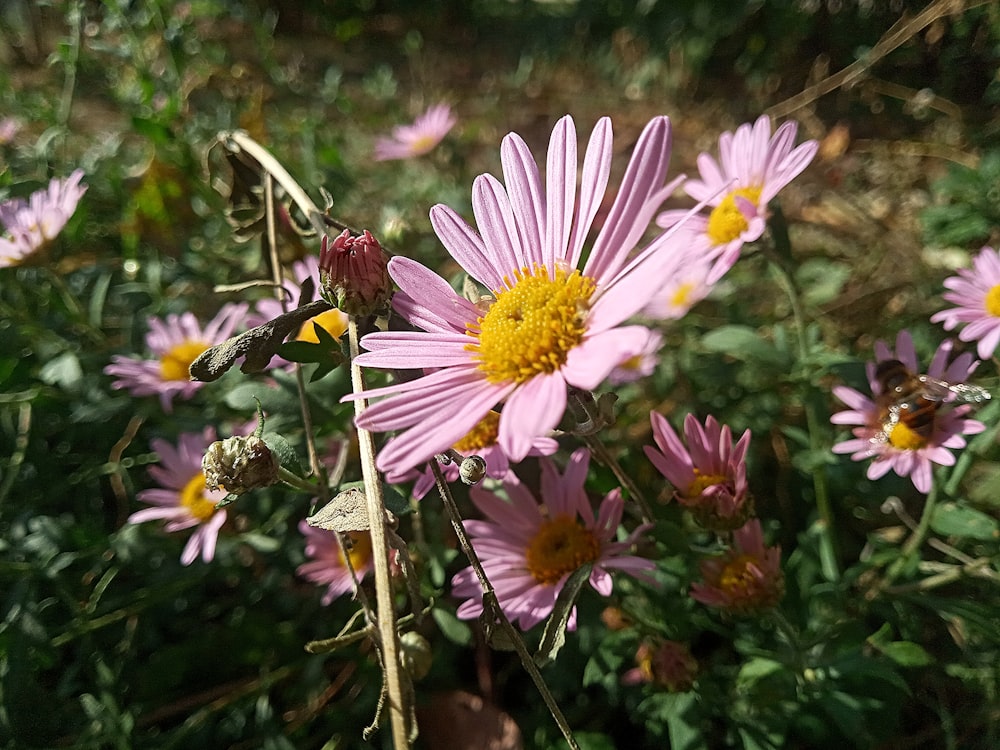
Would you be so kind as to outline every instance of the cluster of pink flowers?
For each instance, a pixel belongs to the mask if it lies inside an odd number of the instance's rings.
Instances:
[[[507,616],[526,630],[548,616],[569,576],[587,566],[591,587],[605,597],[612,593],[612,570],[653,584],[654,563],[633,553],[649,525],[621,531],[624,502],[619,488],[606,493],[596,511],[584,490],[590,453],[578,449],[560,471],[550,458],[571,400],[605,382],[617,384],[641,378],[655,369],[663,339],[658,331],[628,321],[638,315],[660,320],[678,318],[705,296],[737,259],[742,246],[764,232],[768,202],[809,164],[818,147],[812,140],[795,147],[796,125],[786,122],[773,135],[768,117],[721,136],[719,161],[705,153],[699,159],[700,180],[667,179],[672,143],[671,123],[665,116],[652,119],[640,134],[616,192],[608,196],[614,148],[610,118],[600,118],[581,150],[573,118],[560,118],[551,134],[543,171],[520,135],[508,133],[499,149],[503,181],[487,173],[476,178],[472,187],[473,225],[448,206],[436,204],[429,213],[433,229],[455,262],[479,287],[478,300],[457,294],[443,277],[406,256],[391,257],[386,270],[398,289],[390,304],[413,329],[381,331],[364,336],[357,365],[413,372],[414,378],[346,397],[375,399],[356,421],[359,428],[394,433],[379,452],[377,464],[391,482],[417,478],[414,494],[421,495],[432,485],[426,462],[447,451],[483,456],[488,475],[503,492],[472,488],[472,501],[485,518],[465,524]],[[703,564],[703,582],[691,588],[695,599],[739,613],[773,606],[782,589],[777,548],[764,547],[745,475],[749,430],[734,442],[730,429],[709,416],[704,425],[690,415],[684,423],[685,445],[661,414],[651,415],[656,446],[646,453],[674,488],[674,496],[705,528],[733,538],[731,550]],[[188,399],[200,385],[187,380],[187,366],[202,350],[230,335],[247,310],[228,306],[204,331],[191,316],[150,321],[150,361],[118,357],[106,370],[135,395],[159,395],[166,410],[174,395]],[[346,233],[325,243],[322,262],[295,268],[295,285],[321,270],[325,296],[347,302],[362,259],[382,252],[372,235],[355,238]],[[376,144],[377,159],[408,158],[430,151],[455,124],[450,108],[442,104]],[[302,576],[327,586],[325,603],[354,586],[333,535],[303,526],[309,561],[298,570]],[[452,578],[462,619],[482,614],[483,592],[470,566]],[[388,280],[365,264],[364,280],[376,293],[355,301],[364,315],[381,308]],[[528,456],[540,456],[541,476],[537,492],[524,485],[510,467]],[[700,204],[690,211],[661,211],[664,202],[681,185]],[[346,554],[360,579],[370,561],[362,538]],[[258,303],[257,314],[263,320],[275,312]],[[453,463],[444,472],[452,480],[457,471]]]

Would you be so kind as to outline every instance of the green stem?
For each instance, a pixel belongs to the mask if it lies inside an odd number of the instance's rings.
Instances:
[[[940,481],[934,481],[927,496],[917,529],[913,532],[902,547],[899,557],[891,564],[881,585],[884,590],[909,567],[914,557],[927,537],[939,494]]]
[[[277,475],[279,480],[293,488],[309,494],[315,495],[320,493],[321,487],[318,483],[311,482],[284,468],[279,465]]]
[[[829,496],[824,466],[820,465],[810,470],[818,516],[817,526],[819,530],[820,560],[824,576],[832,582],[840,579],[835,529],[834,516]],[[799,294],[791,274],[785,266],[780,253],[764,251],[778,283],[785,292],[789,300],[796,331],[799,361],[806,362],[809,355],[809,343],[806,330],[806,319]],[[823,421],[812,395],[812,384],[810,383],[803,399],[810,450],[817,453],[823,449]],[[771,222],[771,229],[777,250],[783,250],[786,257],[791,255],[786,225],[779,211],[774,210],[775,220]]]

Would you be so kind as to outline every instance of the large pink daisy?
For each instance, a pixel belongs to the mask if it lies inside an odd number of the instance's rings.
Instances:
[[[851,429],[854,437],[833,446],[834,453],[849,454],[854,461],[874,459],[867,469],[869,479],[879,479],[891,470],[901,476],[909,476],[918,491],[925,493],[932,487],[932,463],[948,466],[955,464],[955,458],[949,449],[960,449],[967,445],[963,435],[977,434],[985,429],[983,423],[966,417],[973,407],[966,404],[953,407],[943,406],[935,413],[932,433],[925,437],[912,430],[902,421],[896,422],[886,434],[886,412],[877,402],[880,385],[875,375],[876,363],[894,359],[900,360],[911,373],[921,373],[912,339],[905,329],[897,335],[895,354],[882,340],[875,345],[876,362],[868,362],[868,378],[874,398],[869,397],[852,388],[840,385],[833,389],[834,395],[850,408],[832,415],[831,422],[842,425],[856,425]],[[948,363],[953,344],[946,340],[937,350],[926,373],[929,377],[955,384],[964,384],[978,365],[968,353],[961,354]]]
[[[628,260],[656,209],[672,188],[663,187],[672,140],[667,117],[655,117],[642,132],[608,216],[584,261],[585,242],[604,197],[611,169],[612,139],[610,119],[598,121],[586,150],[580,189],[577,194],[577,139],[573,120],[567,115],[557,123],[550,139],[545,184],[524,140],[512,132],[502,142],[501,157],[506,186],[490,174],[479,175],[473,185],[473,206],[479,234],[448,206],[435,205],[429,214],[436,233],[453,257],[489,294],[477,305],[455,293],[446,281],[417,262],[397,255],[389,262],[389,272],[401,290],[392,299],[396,311],[421,330],[372,333],[362,340],[367,351],[356,362],[367,367],[426,370],[422,377],[362,394],[389,397],[369,407],[356,423],[372,431],[401,430],[379,453],[378,467],[399,472],[419,464],[461,440],[492,408],[502,403],[498,442],[512,462],[522,460],[538,437],[548,434],[563,417],[569,388],[592,390],[620,363],[643,353],[649,334],[643,326],[623,326],[682,265],[687,247],[672,242],[674,229],[658,234],[640,254]]]
[[[169,315],[164,319],[153,317],[148,318],[149,331],[146,336],[146,345],[154,357],[150,360],[118,355],[112,356],[112,363],[103,368],[105,373],[118,378],[111,385],[117,389],[128,389],[133,396],[158,395],[164,412],[171,412],[173,396],[188,400],[206,383],[190,379],[189,369],[192,362],[207,349],[226,340],[243,320],[247,311],[246,304],[226,304],[203,329],[193,314]]]
[[[472,501],[488,520],[467,520],[464,524],[504,612],[510,620],[526,630],[543,620],[551,611],[568,577],[583,565],[591,563],[590,585],[604,597],[612,593],[611,570],[619,570],[644,579],[655,566],[653,562],[627,553],[649,525],[640,526],[621,541],[616,541],[624,506],[620,490],[615,488],[603,499],[596,519],[584,489],[589,463],[589,453],[583,448],[573,453],[563,474],[547,459],[541,459],[541,505],[512,472],[503,485],[507,500],[477,487],[471,489]],[[463,619],[475,618],[482,613],[482,589],[470,566],[455,575],[452,582],[454,596],[466,599],[456,613]],[[575,611],[568,627],[575,627]]]
[[[149,467],[149,473],[161,486],[140,491],[137,496],[139,500],[152,506],[135,512],[128,517],[127,522],[134,524],[155,520],[165,520],[164,530],[171,533],[192,528],[196,529],[185,544],[181,557],[182,565],[189,565],[200,555],[203,561],[210,562],[214,557],[219,532],[226,520],[226,511],[215,506],[228,494],[223,490],[208,490],[202,468],[202,458],[207,448],[216,438],[215,429],[208,426],[202,433],[182,433],[176,446],[162,439],[153,439],[150,444],[160,457],[160,464]]]
[[[763,115],[752,125],[746,123],[737,128],[735,133],[725,132],[719,138],[719,162],[706,152],[699,155],[698,164],[701,179],[693,179],[686,182],[683,189],[694,199],[707,201],[713,208],[709,214],[696,216],[687,227],[694,233],[694,246],[698,256],[716,260],[707,282],[713,284],[735,264],[743,244],[757,240],[764,232],[767,216],[767,204],[810,163],[818,148],[817,141],[807,141],[794,148],[798,124],[791,122],[783,123],[772,136],[770,117]],[[669,211],[657,217],[659,226],[671,226],[683,212]]]
[[[951,330],[960,324],[967,324],[959,333],[959,338],[965,342],[978,341],[978,356],[984,360],[991,357],[1000,343],[1000,253],[987,245],[974,259],[972,269],[960,269],[957,276],[947,278],[943,285],[950,290],[943,295],[944,299],[958,306],[933,314],[931,322],[943,322],[945,330]]]

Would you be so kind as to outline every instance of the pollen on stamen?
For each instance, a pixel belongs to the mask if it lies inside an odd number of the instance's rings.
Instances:
[[[551,279],[545,267],[536,267],[532,272],[526,268],[516,273],[513,285],[497,293],[496,300],[484,315],[468,326],[468,334],[478,341],[467,346],[479,361],[479,369],[484,372],[490,382],[524,382],[537,375],[555,372],[565,364],[569,351],[579,345],[586,332],[586,317],[596,286],[595,281],[574,269],[571,273],[559,268]]]

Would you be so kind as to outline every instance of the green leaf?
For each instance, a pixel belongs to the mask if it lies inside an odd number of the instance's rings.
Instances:
[[[773,343],[762,337],[756,329],[741,325],[726,325],[715,329],[703,335],[701,343],[707,350],[725,354],[740,360],[766,364],[787,369],[789,362],[786,353],[776,348]]]
[[[880,650],[889,658],[901,666],[910,667],[926,666],[933,663],[934,659],[925,649],[918,644],[908,641],[898,641],[881,646]]]
[[[301,477],[303,472],[298,456],[295,451],[288,442],[282,435],[275,433],[264,433],[263,438],[265,443],[272,452],[281,467]]]
[[[741,687],[741,689],[745,689],[757,681],[777,672],[784,671],[786,667],[782,662],[767,658],[760,657],[753,658],[744,663],[740,670],[737,678],[737,682]]]
[[[1000,527],[997,520],[975,509],[953,503],[945,503],[935,508],[931,521],[931,528],[937,533],[943,536],[955,536],[983,540],[995,540],[1000,534]]]
[[[441,632],[447,639],[460,646],[466,646],[470,644],[472,640],[472,633],[468,624],[458,619],[454,613],[436,606],[431,613],[434,620]]]
[[[39,376],[42,381],[49,385],[58,386],[67,390],[75,390],[79,383],[82,376],[82,369],[78,358],[73,352],[65,352],[46,363],[40,370]]]
[[[557,598],[551,614],[547,620],[542,639],[538,651],[534,657],[535,662],[541,667],[545,666],[555,659],[559,651],[565,643],[565,633],[568,622],[577,598],[584,584],[589,578],[591,571],[591,565],[584,565],[572,573],[566,581]]]

